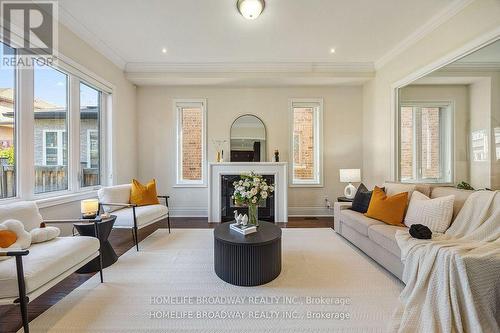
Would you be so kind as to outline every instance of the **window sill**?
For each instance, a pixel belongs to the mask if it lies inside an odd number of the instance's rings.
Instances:
[[[205,184],[177,184],[172,186],[174,188],[206,188],[209,187]]]
[[[300,184],[295,184],[291,183],[290,185],[289,183],[289,187],[294,188],[292,187],[302,188],[300,187],[307,188],[322,188],[325,186],[322,184],[306,184],[308,183]]]
[[[39,208],[45,208],[60,205],[85,199],[93,198],[97,197],[97,190],[91,190],[87,191],[68,194],[43,198],[36,199],[34,200]]]

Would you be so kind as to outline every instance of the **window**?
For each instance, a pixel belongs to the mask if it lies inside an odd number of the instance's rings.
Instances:
[[[0,199],[42,200],[48,205],[54,197],[66,196],[55,200],[72,200],[76,197],[85,197],[103,183],[104,174],[109,177],[112,173],[103,171],[111,169],[111,159],[106,153],[105,145],[111,137],[102,132],[106,127],[106,113],[112,102],[111,89],[74,66],[67,64],[59,58],[57,66],[37,65],[19,70],[13,62],[6,61],[15,50],[0,44],[0,77]],[[16,169],[16,161],[20,161],[22,168]],[[20,113],[16,110],[28,110]],[[16,184],[23,185],[16,188]]]
[[[323,104],[321,99],[293,99],[290,106],[291,112],[291,150],[293,164],[291,170],[292,175],[291,178],[292,185],[315,186],[322,186],[322,112]]]
[[[206,177],[206,100],[177,100],[174,102],[177,115],[177,186],[204,186]]]
[[[67,165],[67,136],[65,130],[43,130],[43,147],[42,151],[43,155],[43,166],[50,166]]]
[[[409,103],[401,106],[399,116],[399,175],[401,182],[426,182],[445,183],[452,182],[452,153],[453,149],[452,144],[452,133],[451,126],[452,108],[451,104],[435,103]]]
[[[474,162],[487,161],[488,159],[488,138],[487,131],[484,129],[480,130],[472,131],[472,159]]]
[[[36,194],[64,190],[68,189],[68,154],[67,125],[68,103],[68,76],[65,74],[53,68],[45,66],[35,66],[34,71],[34,102],[33,106],[34,114],[34,132],[35,186],[34,191]]]
[[[83,187],[100,185],[100,138],[99,134],[100,122],[101,98],[101,93],[97,90],[84,83],[80,83],[80,169],[81,178],[80,185]]]
[[[16,196],[16,153],[15,149],[16,127],[16,73],[14,68],[6,66],[0,65],[0,199],[12,197]],[[4,51],[8,47],[0,42],[0,58],[4,58]],[[15,52],[11,48],[9,52]]]

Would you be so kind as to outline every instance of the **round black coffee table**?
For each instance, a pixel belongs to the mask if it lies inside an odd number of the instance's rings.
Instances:
[[[102,267],[105,268],[115,263],[119,259],[108,239],[116,219],[116,216],[112,215],[111,216],[97,223],[102,259]],[[81,236],[87,236],[96,237],[94,222],[73,223],[73,225]],[[85,273],[98,272],[100,269],[99,257],[97,257],[92,260],[77,270],[77,273]]]
[[[272,223],[259,221],[258,231],[252,234],[244,235],[230,229],[231,222],[227,223],[223,223],[214,229],[214,263],[215,273],[223,280],[231,284],[239,286],[255,286],[267,283],[275,279],[281,273],[281,229]]]

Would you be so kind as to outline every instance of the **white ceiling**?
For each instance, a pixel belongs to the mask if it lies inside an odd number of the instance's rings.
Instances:
[[[423,28],[445,16],[455,9],[466,4],[468,0],[267,0],[265,10],[257,20],[249,21],[240,16],[236,8],[236,0],[59,0],[61,21],[115,63],[129,72],[144,72],[143,68],[156,64],[194,64],[198,68],[204,64],[265,63],[313,63],[359,64],[364,68],[375,63],[397,49],[409,38],[417,39]],[[169,51],[165,54],[161,52],[164,46]],[[336,52],[332,55],[329,48],[335,48]]]

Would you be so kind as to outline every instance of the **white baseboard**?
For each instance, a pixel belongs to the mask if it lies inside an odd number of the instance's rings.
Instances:
[[[289,217],[329,217],[333,216],[333,209],[329,209],[325,207],[288,207],[288,211]],[[169,211],[171,217],[208,217],[208,209],[204,207],[172,207]]]
[[[325,207],[288,207],[288,211],[289,217],[332,217],[333,215],[333,209],[329,209]]]
[[[205,207],[175,207],[169,208],[170,217],[208,217],[208,209]]]

